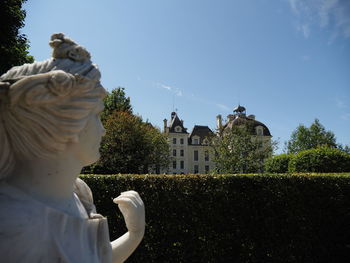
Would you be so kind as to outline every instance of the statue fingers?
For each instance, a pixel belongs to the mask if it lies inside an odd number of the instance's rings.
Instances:
[[[131,199],[127,197],[120,196],[118,197],[114,199],[113,198],[113,202],[119,205],[127,207],[132,207],[136,208],[137,206],[137,204]]]
[[[141,204],[143,204],[143,202],[139,194],[137,194],[139,193],[133,190],[129,190],[131,191],[122,192],[121,195],[124,195],[125,194],[134,196],[139,202]]]
[[[143,202],[139,195],[135,192],[127,191],[129,192],[123,192],[120,196],[124,198],[129,198],[136,204],[140,206],[144,206]]]

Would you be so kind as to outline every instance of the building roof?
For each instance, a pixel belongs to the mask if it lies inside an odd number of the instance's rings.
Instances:
[[[214,134],[211,129],[207,126],[205,126],[195,125],[189,136],[189,144],[191,144],[191,140],[193,136],[198,136],[200,140],[200,142],[198,143],[202,144],[204,139],[209,137],[213,135]]]
[[[232,120],[228,121],[223,127],[223,130],[228,129],[226,128],[232,129],[233,126],[237,126],[250,124],[248,125],[252,128],[251,132],[252,134],[256,134],[255,128],[259,126],[261,126],[263,129],[263,135],[266,136],[271,136],[271,134],[269,130],[266,125],[256,120],[245,116],[246,115],[240,115],[242,116],[237,116]]]
[[[171,114],[171,118],[169,128],[169,132],[176,133],[186,133],[188,134],[187,130],[183,125],[183,121],[179,119],[176,112],[172,112]],[[177,126],[181,127],[181,132],[179,132],[175,131],[175,127]]]

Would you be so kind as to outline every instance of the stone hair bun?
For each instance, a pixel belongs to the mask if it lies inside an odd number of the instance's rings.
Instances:
[[[81,62],[85,62],[91,59],[90,53],[83,47],[75,43],[74,41],[67,37],[62,33],[56,33],[58,34],[54,34],[51,36],[51,40],[49,43],[50,45],[53,49],[52,57],[54,58],[63,59],[67,58],[72,60],[75,61]]]

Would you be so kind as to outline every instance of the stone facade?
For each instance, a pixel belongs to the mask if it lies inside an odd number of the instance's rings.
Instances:
[[[162,171],[163,173],[172,174],[198,174],[196,173],[204,174],[209,172],[214,169],[215,165],[213,161],[213,155],[208,144],[208,137],[214,134],[208,126],[201,126],[195,125],[191,133],[188,133],[186,128],[183,125],[183,121],[179,119],[179,118],[175,112],[172,112],[170,121],[164,120],[164,132],[167,136],[170,147],[171,162],[167,170]]]

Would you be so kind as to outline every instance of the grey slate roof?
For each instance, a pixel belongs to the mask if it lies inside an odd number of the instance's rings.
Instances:
[[[262,126],[263,128],[263,135],[266,136],[271,136],[271,134],[269,130],[266,125],[254,119],[249,118],[245,116],[236,116],[236,118],[226,123],[223,127],[224,131],[227,128],[231,128],[234,126],[246,125],[247,124],[251,125],[252,130],[252,134],[256,134],[255,129],[258,126]]]
[[[171,115],[172,119],[171,117],[169,128],[169,132],[171,132],[176,133],[175,128],[176,126],[180,126],[182,129],[182,131],[180,132],[176,132],[178,133],[188,133],[186,128],[183,126],[183,122],[180,120],[175,112],[172,112]]]
[[[192,145],[191,140],[194,135],[199,136],[200,140],[200,144],[202,144],[204,139],[208,137],[213,136],[214,134],[211,129],[207,126],[205,126],[195,125],[192,131],[189,136],[189,139],[188,143]]]

